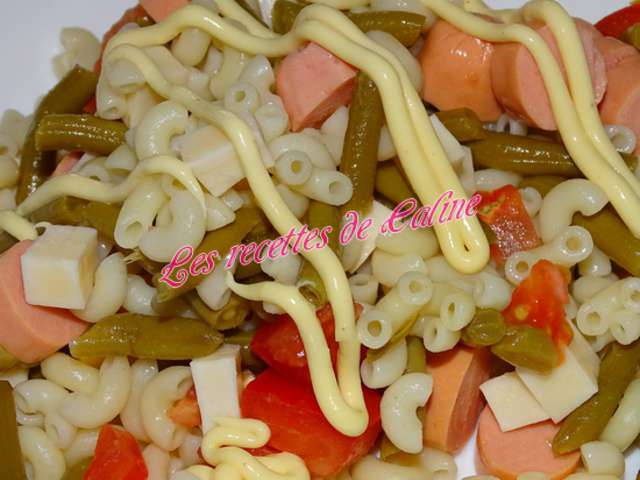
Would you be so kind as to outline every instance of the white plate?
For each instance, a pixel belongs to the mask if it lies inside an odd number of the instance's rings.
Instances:
[[[36,99],[56,83],[51,66],[51,58],[60,51],[59,32],[63,27],[76,26],[87,28],[100,36],[118,19],[124,10],[134,4],[134,0],[21,0],[5,2],[0,31],[0,43],[3,47],[3,62],[5,66],[0,77],[0,113],[8,108],[14,108],[26,114],[31,112]],[[596,21],[609,13],[628,4],[627,0],[559,0],[571,14],[592,21]],[[472,441],[458,457],[459,478],[474,474],[475,442]],[[636,450],[628,459],[625,480],[633,480],[640,467],[640,451]],[[491,0],[490,4],[497,8],[509,8],[522,4],[517,0]]]

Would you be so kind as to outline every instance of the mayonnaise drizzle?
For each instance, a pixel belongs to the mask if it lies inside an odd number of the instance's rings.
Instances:
[[[233,418],[216,418],[216,425],[203,438],[201,449],[202,454],[207,463],[216,466],[215,470],[211,470],[208,479],[216,480],[308,480],[310,476],[303,461],[298,457],[290,453],[282,453],[260,457],[254,457],[242,448],[259,448],[267,444],[270,436],[270,431],[267,425],[257,420]],[[208,473],[203,469],[199,469],[200,475]]]

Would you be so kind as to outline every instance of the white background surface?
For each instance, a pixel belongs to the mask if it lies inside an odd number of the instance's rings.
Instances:
[[[59,31],[66,26],[79,26],[90,29],[100,37],[120,16],[124,10],[134,4],[136,0],[4,0],[3,13],[0,23],[0,44],[2,48],[2,71],[0,75],[0,113],[8,108],[14,108],[26,114],[31,112],[36,98],[54,85],[55,79],[51,66],[51,59],[59,50]],[[572,15],[595,21],[607,14],[628,4],[627,0],[559,0]],[[458,458],[459,478],[473,474],[475,445],[471,442]],[[626,480],[634,479],[640,465],[640,452],[636,451],[628,463]],[[520,0],[489,0],[490,4],[498,9],[521,5]]]

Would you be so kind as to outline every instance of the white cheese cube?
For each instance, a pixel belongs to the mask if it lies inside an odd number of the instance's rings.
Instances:
[[[240,346],[227,344],[221,347],[211,355],[193,360],[190,364],[191,369],[201,414],[203,433],[205,434],[215,426],[214,417],[240,417],[240,405],[239,400],[242,383],[239,379],[240,365]]]
[[[598,391],[597,378],[599,366],[599,360],[597,356],[589,347],[588,343],[580,333],[574,327],[574,338],[569,346],[563,348],[564,362],[548,374],[543,374],[517,367],[516,371],[520,378],[529,389],[545,411],[555,423],[559,422]]]
[[[26,302],[32,305],[73,309],[84,309],[93,287],[95,273],[98,263],[98,252],[97,231],[92,228],[52,225],[42,234],[21,257],[21,266]]]
[[[549,419],[549,417],[515,372],[510,372],[503,375],[489,380],[480,386],[480,388],[502,431],[506,432]]]

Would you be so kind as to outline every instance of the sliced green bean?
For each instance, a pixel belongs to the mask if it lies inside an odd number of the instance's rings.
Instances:
[[[38,125],[43,117],[49,114],[60,113],[77,113],[81,112],[85,104],[94,96],[97,83],[97,74],[76,66],[43,98],[35,112],[33,120],[26,137],[22,152],[22,158],[20,168],[20,179],[17,187],[16,200],[19,204],[40,185],[45,181],[55,168],[55,152],[42,152],[37,149],[35,137]]]
[[[384,113],[381,99],[375,83],[364,72],[358,72],[354,95],[349,113],[349,118],[340,166],[340,171],[350,178],[353,185],[353,196],[343,207],[342,212],[354,210],[362,215],[367,213],[372,206],[378,159],[378,150],[381,132],[384,122]]]
[[[11,385],[5,381],[0,381],[0,464],[2,471],[2,476],[7,479],[14,480],[26,480],[27,476],[25,471],[23,458],[20,447],[16,421],[16,412],[13,393]]]
[[[221,331],[227,331],[241,326],[245,321],[251,310],[249,301],[234,294],[233,293],[225,306],[219,310],[215,311],[209,308],[194,291],[185,294],[185,299],[199,316],[211,326]]]
[[[413,198],[417,199],[417,197],[399,169],[391,163],[387,162],[387,164],[378,168],[376,175],[375,188],[376,192],[382,195],[396,204],[398,204],[409,198]]]
[[[163,266],[163,264],[154,261],[148,258],[137,248],[132,250],[125,250],[126,257],[125,258],[125,263],[129,265],[134,264],[138,266],[144,271],[149,274],[153,276],[158,276]],[[154,278],[154,284],[157,284],[155,277]]]
[[[426,350],[424,346],[423,339],[411,336],[407,338],[407,360],[406,373],[426,373]]]
[[[11,368],[15,366],[19,363],[19,360],[10,353],[3,347],[0,344],[0,371],[5,370]]]
[[[264,363],[258,357],[254,355],[250,348],[250,345],[255,335],[255,331],[242,331],[229,336],[225,336],[225,343],[241,346],[241,356],[242,366],[253,369],[260,369],[264,367]]]
[[[486,347],[494,345],[498,343],[504,338],[507,329],[502,315],[499,311],[491,309],[479,309],[476,313],[469,325],[463,329],[461,337],[462,341],[467,345],[474,347]]]
[[[157,299],[155,295],[150,303],[153,310],[158,316],[167,318],[174,317],[184,317],[185,312],[189,311],[190,305],[183,297],[178,297],[170,301],[159,303]]]
[[[459,142],[468,142],[486,139],[489,133],[484,129],[484,125],[472,109],[464,108],[457,109],[437,112],[436,115],[443,124],[456,138]]]
[[[37,210],[30,215],[30,219],[33,223],[48,222],[57,225],[81,225],[84,219],[83,212],[86,202],[83,200],[65,196],[55,200]]]
[[[184,318],[175,318],[163,319],[159,317],[127,313],[110,316],[102,320],[72,342],[69,347],[72,355],[76,358],[90,358],[110,356],[129,356],[161,360],[187,360],[211,354],[223,343],[223,337],[219,332],[203,321]]]
[[[89,201],[82,210],[86,224],[96,229],[100,234],[113,241],[115,229],[120,210],[120,208],[115,206],[99,202]]]
[[[640,51],[640,22],[634,25],[627,30],[624,34],[622,38],[625,42],[633,46]]]
[[[640,240],[633,235],[614,210],[610,207],[606,207],[595,215],[587,217],[578,213],[573,217],[573,223],[584,228],[589,231],[596,246],[615,262],[634,276],[640,276]]]
[[[559,356],[556,346],[550,336],[541,329],[532,327],[519,325],[508,327],[502,340],[491,347],[492,353],[503,360],[517,367],[522,367],[542,373],[548,373],[559,364]]]
[[[261,273],[262,272],[260,264],[253,262],[246,265],[239,264],[233,277],[237,280],[245,280]]]
[[[547,195],[553,188],[568,179],[558,176],[546,175],[543,176],[536,176],[524,177],[520,183],[518,188],[523,188],[530,187],[536,189],[543,197]]]
[[[416,13],[397,11],[378,11],[374,12],[347,13],[348,17],[364,32],[375,30],[385,31],[393,36],[406,46],[412,45],[418,40],[425,22],[425,17]],[[277,33],[284,34],[290,31],[298,14],[307,5],[287,0],[277,0],[274,5],[272,15],[273,30]]]
[[[231,224],[222,228],[208,233],[194,253],[194,259],[197,254],[217,250],[223,259],[233,245],[239,244],[252,229],[261,222],[261,214],[256,209],[244,207],[236,212],[236,220]],[[157,298],[159,302],[165,302],[173,299],[195,288],[204,280],[204,276],[201,275],[197,276],[190,276],[184,285],[175,289],[163,282],[156,282],[157,290]],[[191,263],[183,267],[188,270]]]
[[[486,139],[468,144],[473,154],[474,166],[484,168],[492,168],[509,171],[526,176],[533,175],[551,175],[571,178],[584,177],[571,158],[564,146],[559,143],[541,140],[529,137],[498,133],[489,133]],[[630,169],[634,170],[637,165],[637,157],[623,154],[622,156]]]
[[[90,457],[79,462],[68,468],[62,480],[83,480],[86,472],[90,465],[93,460],[93,457]]]
[[[577,450],[585,443],[598,439],[615,411],[628,386],[635,376],[640,360],[640,339],[628,346],[623,346],[615,342],[604,357],[601,363],[598,378],[598,391],[594,396],[571,413],[564,421],[553,442],[553,450],[556,455],[564,454]]]
[[[332,231],[329,236],[329,242],[328,247],[337,253],[338,245],[340,213],[338,209],[325,203],[316,201],[311,201],[308,212],[308,217],[307,224],[310,230],[316,228],[321,229],[331,225]],[[321,279],[316,269],[307,261],[305,261],[301,270],[299,278],[300,291],[305,297],[308,300],[318,308],[323,307],[327,302],[327,296],[324,284]]]
[[[42,152],[62,150],[78,150],[95,153],[101,155],[109,155],[117,148],[124,143],[127,127],[121,122],[102,119],[93,115],[83,114],[51,114],[43,117],[37,127],[35,135],[36,149]]]

